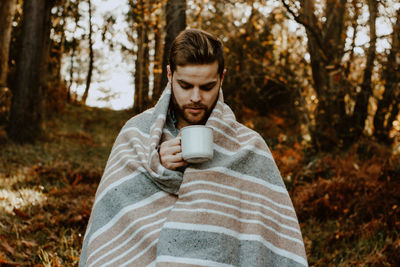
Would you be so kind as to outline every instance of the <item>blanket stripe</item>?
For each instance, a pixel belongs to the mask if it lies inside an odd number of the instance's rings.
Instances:
[[[167,117],[171,93],[169,85],[155,107],[129,120],[122,129],[115,142],[98,188],[85,236],[79,266],[267,266],[307,266],[303,241],[295,211],[270,150],[260,135],[237,122],[233,113],[223,101],[222,91],[206,125],[213,129],[214,137],[214,156],[212,161],[195,165],[188,165],[184,172],[169,170],[161,165],[157,148],[161,142],[174,138],[178,133],[171,120]]]

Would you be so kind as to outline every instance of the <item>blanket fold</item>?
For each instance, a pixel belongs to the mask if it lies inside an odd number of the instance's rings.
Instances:
[[[79,266],[249,266],[307,266],[303,241],[297,218],[289,196],[268,146],[259,134],[237,122],[232,111],[224,102],[221,89],[218,101],[206,124],[213,129],[214,139],[214,157],[212,161],[200,164],[188,165],[184,172],[168,170],[161,165],[157,148],[160,143],[175,137],[178,132],[167,116],[171,95],[171,90],[168,84],[156,106],[129,120],[122,129],[114,144],[102,178],[97,190],[94,204],[84,240]]]

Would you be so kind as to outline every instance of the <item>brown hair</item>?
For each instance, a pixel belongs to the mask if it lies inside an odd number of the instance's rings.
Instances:
[[[221,78],[224,70],[224,57],[223,46],[220,40],[209,33],[196,29],[186,29],[178,35],[172,44],[169,56],[169,63],[172,74],[175,71],[177,66],[184,66],[190,64],[208,64],[218,61],[218,72]]]

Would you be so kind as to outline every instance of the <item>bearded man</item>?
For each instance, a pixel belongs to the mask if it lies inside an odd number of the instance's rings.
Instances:
[[[223,48],[222,43],[209,33],[189,28],[178,35],[171,48],[168,68],[168,84],[156,106],[134,117],[127,122],[116,139],[98,189],[83,243],[80,266],[280,266],[308,266],[302,237],[297,218],[290,199],[268,146],[259,134],[237,122],[233,113],[223,100],[222,85],[225,74]],[[189,164],[183,160],[180,131],[183,127],[198,124],[212,128],[214,141],[214,157],[210,161],[198,164]]]

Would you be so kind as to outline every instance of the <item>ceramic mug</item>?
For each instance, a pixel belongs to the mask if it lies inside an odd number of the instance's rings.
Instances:
[[[213,158],[213,132],[212,128],[202,125],[191,125],[193,126],[188,126],[181,129],[181,139],[182,155],[184,160],[189,163],[200,163],[205,162]]]

